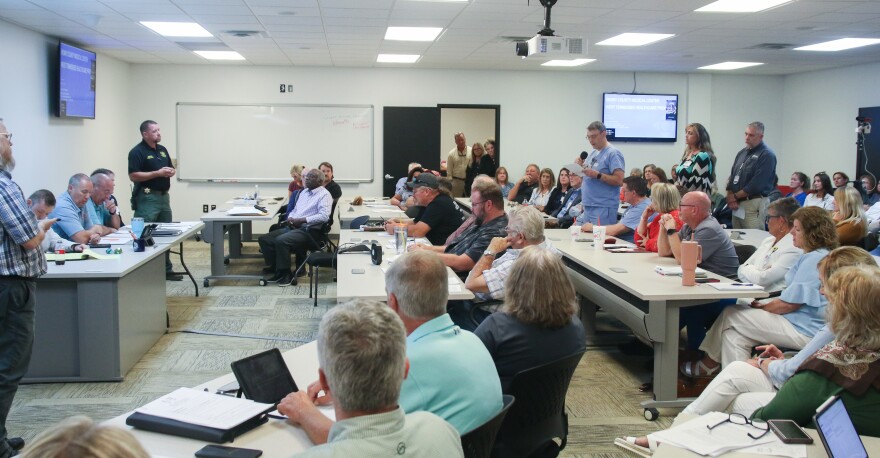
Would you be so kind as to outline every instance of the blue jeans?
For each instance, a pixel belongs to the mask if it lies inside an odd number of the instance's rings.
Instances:
[[[6,440],[7,436],[6,421],[20,381],[27,371],[31,356],[34,332],[35,282],[15,277],[0,277],[0,457],[10,454]]]
[[[726,306],[736,303],[736,299],[724,299],[717,302],[689,307],[681,307],[679,313],[679,329],[687,327],[687,350],[699,350],[700,345],[706,336],[706,332],[720,315]]]

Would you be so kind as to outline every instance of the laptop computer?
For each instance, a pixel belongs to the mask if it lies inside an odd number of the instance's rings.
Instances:
[[[279,350],[275,348],[231,363],[232,370],[245,397],[254,401],[262,403],[277,404],[290,393],[299,390]]]
[[[840,397],[835,394],[819,407],[813,419],[819,433],[820,438],[830,458],[868,458],[867,452]]]

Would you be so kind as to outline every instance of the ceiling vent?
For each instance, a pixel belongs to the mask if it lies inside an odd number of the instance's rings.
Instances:
[[[266,32],[253,30],[229,30],[221,33],[221,35],[237,38],[268,38],[268,34]]]
[[[795,45],[788,43],[762,43],[746,48],[747,49],[753,49],[774,50],[781,50],[794,48]]]

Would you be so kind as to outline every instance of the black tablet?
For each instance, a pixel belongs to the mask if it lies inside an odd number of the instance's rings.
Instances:
[[[234,362],[230,365],[245,397],[254,401],[262,403],[277,404],[289,393],[298,391],[297,386],[279,350],[275,348]]]
[[[818,409],[814,419],[821,440],[830,458],[868,458],[867,452],[840,397],[836,395],[830,398]]]

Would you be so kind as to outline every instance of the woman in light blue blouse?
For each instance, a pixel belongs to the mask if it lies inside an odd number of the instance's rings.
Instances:
[[[507,169],[504,167],[497,167],[495,174],[495,179],[496,183],[500,186],[502,191],[502,195],[505,200],[508,198],[508,192],[512,189],[514,185],[509,182],[509,177]]]
[[[804,207],[794,212],[792,233],[794,246],[802,249],[804,253],[785,276],[786,287],[778,298],[761,300],[727,307],[721,316],[709,330],[700,348],[705,354],[702,360],[684,363],[680,369],[687,376],[703,376],[712,375],[732,362],[749,360],[752,346],[769,343],[786,348],[802,349],[825,323],[824,316],[827,300],[819,293],[820,285],[817,265],[830,251],[838,247],[839,243],[834,223],[826,211],[816,207]]]

